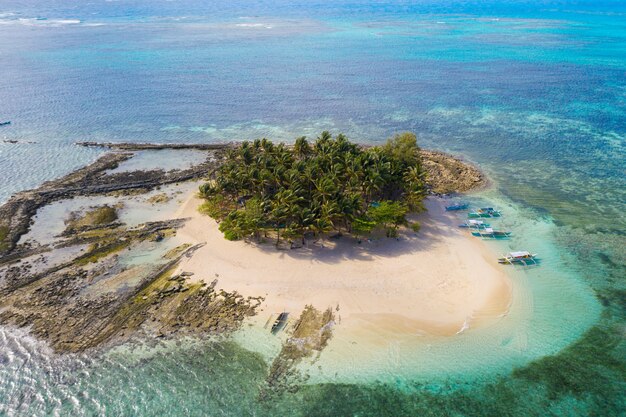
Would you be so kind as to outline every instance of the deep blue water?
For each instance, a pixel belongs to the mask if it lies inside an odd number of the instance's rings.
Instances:
[[[422,145],[461,154],[481,165],[494,180],[497,194],[555,225],[552,237],[562,251],[574,257],[572,268],[604,305],[602,319],[576,345],[565,351],[467,392],[434,392],[400,393],[386,386],[311,386],[275,409],[256,412],[274,414],[298,404],[300,415],[333,415],[323,404],[335,404],[336,415],[425,413],[466,415],[501,414],[500,403],[509,404],[517,415],[532,415],[547,407],[556,415],[613,415],[625,405],[617,399],[624,387],[623,335],[626,264],[625,212],[626,204],[626,4],[619,1],[499,1],[333,2],[95,1],[0,1],[0,121],[12,120],[12,125],[0,127],[0,140],[18,140],[16,144],[0,142],[0,200],[94,160],[99,151],[73,146],[80,140],[174,142],[220,141],[264,137],[288,141],[303,134],[313,137],[323,130],[343,132],[356,141],[379,142],[399,131],[416,131]],[[177,414],[176,394],[160,404],[158,398],[147,399],[142,414]],[[256,407],[252,397],[246,398],[246,411],[235,412],[233,399],[216,400],[210,410],[242,415]],[[264,369],[256,356],[236,351],[242,361],[259,367],[241,387],[254,386]],[[0,374],[0,392],[16,392],[10,374]],[[192,408],[207,394],[200,389],[181,403]],[[146,369],[163,369],[168,362],[157,354]],[[161,374],[173,387],[183,383],[174,372]],[[615,344],[592,352],[599,340],[616,340]],[[589,387],[576,386],[584,366]],[[115,375],[118,364],[96,372]],[[241,365],[222,365],[224,375]],[[130,414],[118,403],[108,409]],[[600,362],[584,365],[600,354]],[[513,399],[508,391],[525,393]],[[86,377],[82,384],[98,386]],[[203,376],[198,384],[211,385]],[[384,407],[391,400],[398,408]]]

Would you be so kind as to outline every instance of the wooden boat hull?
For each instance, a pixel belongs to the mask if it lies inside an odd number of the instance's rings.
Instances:
[[[471,219],[458,226],[461,227],[477,230],[481,230],[491,228],[491,225],[481,220],[479,220]]]
[[[469,208],[469,204],[465,203],[467,204],[461,204],[457,205],[447,206],[445,208],[446,211],[455,211],[466,210]]]
[[[487,232],[482,232],[478,231],[476,232],[472,232],[472,235],[478,237],[496,239],[505,239],[510,237],[511,233],[512,232],[501,232],[501,231],[489,233]]]
[[[538,261],[535,254],[526,256],[522,257],[504,257],[498,258],[498,262],[502,264],[515,265],[521,265],[526,266],[537,265]]]
[[[272,326],[271,331],[272,335],[277,333],[284,328],[287,322],[288,317],[289,313],[285,312],[279,314],[279,315]]]
[[[473,218],[486,218],[501,217],[501,213],[499,212],[483,212],[485,213],[479,212],[470,212],[472,213],[468,213],[468,218],[472,219]]]

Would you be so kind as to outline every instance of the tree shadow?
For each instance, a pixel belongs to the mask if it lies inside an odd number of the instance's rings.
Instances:
[[[280,253],[280,259],[287,257],[300,260],[307,260],[328,264],[333,264],[349,260],[374,261],[378,258],[391,258],[403,255],[427,251],[438,244],[442,244],[445,237],[463,234],[458,227],[460,221],[457,215],[440,211],[439,207],[433,207],[430,212],[408,216],[410,221],[418,221],[422,224],[419,233],[413,232],[410,228],[404,227],[399,230],[398,238],[388,238],[380,231],[362,239],[360,244],[355,236],[345,235],[338,238],[325,237],[317,240],[307,239],[302,247],[278,249],[273,243],[257,243],[251,242],[257,249],[267,253]]]

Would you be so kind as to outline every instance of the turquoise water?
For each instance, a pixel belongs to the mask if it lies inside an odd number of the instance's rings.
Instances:
[[[508,215],[501,221],[516,232],[512,242],[486,242],[497,253],[522,245],[541,254],[544,263],[537,270],[512,272],[517,291],[511,315],[493,328],[466,332],[458,339],[436,342],[429,351],[410,344],[390,350],[385,375],[376,366],[348,369],[311,366],[312,383],[270,405],[257,402],[257,392],[267,371],[266,356],[232,342],[193,342],[144,348],[139,352],[120,349],[98,358],[58,357],[22,333],[2,328],[0,340],[0,415],[624,415],[625,370],[623,337],[626,291],[625,182],[626,88],[626,7],[619,1],[497,1],[342,2],[168,2],[107,1],[77,4],[67,1],[0,2],[0,121],[11,120],[12,125],[0,127],[0,143],[0,200],[94,160],[100,151],[72,146],[74,141],[206,142],[260,137],[287,140],[328,129],[368,143],[378,143],[398,131],[415,130],[423,146],[461,154],[483,167],[494,181],[494,189],[471,197],[501,206]]]

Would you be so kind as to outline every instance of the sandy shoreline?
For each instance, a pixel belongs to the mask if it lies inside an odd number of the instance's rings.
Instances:
[[[271,314],[286,311],[298,313],[309,303],[320,309],[331,307],[337,310],[342,328],[364,335],[383,332],[449,336],[501,317],[507,312],[511,301],[511,284],[504,272],[494,261],[494,257],[479,240],[470,237],[458,228],[458,217],[443,210],[443,201],[431,198],[426,202],[429,212],[418,216],[423,228],[418,235],[405,230],[399,240],[383,238],[357,245],[352,237],[344,237],[337,241],[326,241],[293,250],[278,250],[270,243],[258,245],[239,241],[233,242],[224,239],[214,220],[196,211],[202,200],[191,195],[174,216],[190,219],[177,235],[182,243],[207,243],[191,257],[180,262],[179,271],[194,272],[192,279],[218,279],[217,287],[229,291],[237,291],[245,296],[265,296],[263,310],[255,320],[263,325]]]

